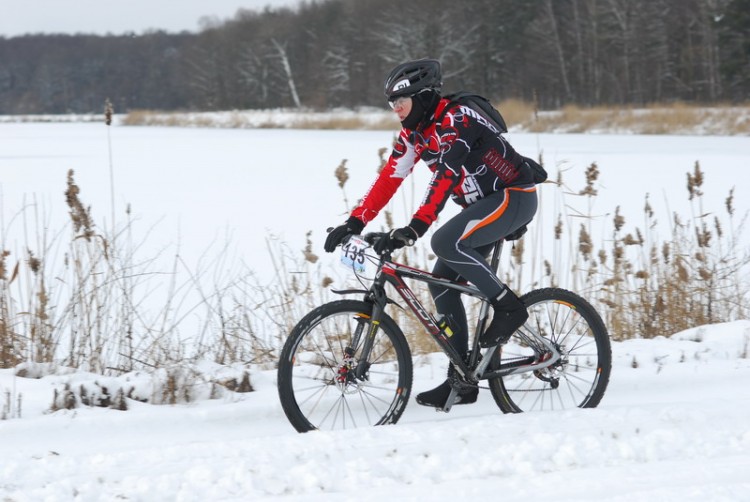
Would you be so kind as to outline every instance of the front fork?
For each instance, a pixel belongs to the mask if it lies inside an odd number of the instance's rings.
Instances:
[[[359,322],[352,337],[352,344],[345,349],[345,359],[350,358],[350,364],[354,364],[354,357],[357,347],[362,346],[359,357],[359,361],[354,368],[354,375],[358,380],[363,381],[370,366],[369,361],[374,344],[375,337],[380,324],[380,320],[388,300],[382,283],[377,283],[372,286],[365,299],[365,301],[373,304],[372,313],[370,317],[370,322]]]

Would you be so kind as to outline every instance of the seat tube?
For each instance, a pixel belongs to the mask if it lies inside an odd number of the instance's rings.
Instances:
[[[502,252],[504,242],[505,241],[501,239],[495,243],[491,257],[490,264],[491,268],[495,273],[499,275],[499,262],[500,256]]]
[[[477,363],[479,348],[479,334],[483,332],[486,326],[488,319],[487,319],[490,307],[489,301],[483,301],[480,307],[474,339],[474,350],[472,350],[470,363],[472,366]],[[499,240],[494,245],[490,259],[490,267],[495,273],[499,275],[499,261],[503,246],[504,240]]]

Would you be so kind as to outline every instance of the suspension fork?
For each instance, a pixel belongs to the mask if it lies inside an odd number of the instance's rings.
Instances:
[[[346,356],[353,357],[358,346],[363,342],[359,362],[356,367],[355,374],[356,378],[361,380],[365,378],[365,374],[369,368],[369,364],[361,364],[368,363],[374,344],[375,337],[379,328],[383,312],[387,303],[387,296],[385,292],[384,285],[385,281],[381,276],[377,276],[366,297],[365,301],[373,305],[372,312],[369,323],[362,322],[358,324],[352,339],[352,346],[346,348],[345,351]],[[367,326],[367,332],[364,331]]]

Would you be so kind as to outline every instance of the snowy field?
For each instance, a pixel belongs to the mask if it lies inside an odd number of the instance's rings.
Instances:
[[[127,412],[92,407],[47,414],[54,388],[87,375],[51,376],[36,380],[14,377],[12,370],[0,370],[0,404],[21,398],[21,418],[0,421],[0,501],[182,500],[326,500],[355,497],[364,500],[539,499],[574,500],[750,500],[750,321],[699,328],[657,340],[633,340],[613,345],[614,364],[609,389],[598,409],[503,416],[486,390],[476,405],[457,407],[446,416],[410,403],[398,425],[374,429],[298,435],[286,420],[276,397],[274,371],[257,369],[251,375],[256,392],[173,406],[153,406],[131,401]],[[350,205],[368,188],[378,165],[377,149],[389,146],[394,133],[378,131],[235,130],[127,127],[112,127],[115,225],[121,226],[130,203],[142,257],[179,253],[187,264],[222,251],[256,271],[263,280],[273,280],[274,272],[265,241],[269,233],[280,237],[294,250],[302,250],[308,230],[323,267],[335,267],[335,258],[321,252],[326,228],[345,219],[345,204],[333,171],[346,158],[350,179],[345,188]],[[734,185],[737,220],[750,209],[747,187],[739,183],[750,160],[750,137],[514,134],[508,136],[519,151],[532,157],[542,153],[553,180],[561,170],[567,189],[542,188],[542,207],[532,234],[543,254],[557,212],[594,214],[603,230],[619,205],[629,225],[642,225],[645,193],[666,234],[672,212],[690,215],[685,176],[697,160],[705,174],[703,212],[723,213],[726,196]],[[44,245],[38,235],[56,236],[68,219],[63,195],[67,170],[74,169],[84,203],[90,204],[98,227],[110,229],[112,208],[107,129],[103,124],[1,124],[0,132],[0,227],[5,248],[18,258],[27,246],[35,250]],[[396,224],[405,223],[429,176],[420,168],[393,204]],[[415,367],[414,392],[430,388],[444,378],[445,360],[438,356]],[[587,199],[562,196],[583,189],[585,168],[594,161],[599,167],[598,197],[589,208]]]
[[[306,233],[310,231],[314,249],[321,255],[326,228],[344,220],[348,210],[333,171],[346,158],[350,177],[344,189],[350,206],[368,189],[379,165],[378,149],[390,147],[395,133],[384,131],[246,130],[144,127],[113,127],[109,132],[104,124],[75,124],[0,123],[0,223],[6,248],[18,256],[28,247],[38,252],[40,228],[57,233],[69,219],[63,195],[67,171],[74,168],[83,203],[89,205],[99,228],[111,228],[112,206],[108,136],[111,132],[115,225],[121,228],[129,206],[135,220],[133,233],[135,242],[145,241],[139,255],[149,259],[162,252],[168,260],[177,252],[191,266],[226,248],[231,260],[241,260],[267,281],[276,273],[265,242],[268,235],[279,237],[295,251],[304,248]],[[565,230],[577,235],[581,214],[593,215],[593,239],[609,239],[615,209],[619,206],[629,232],[643,225],[646,193],[663,237],[668,239],[673,212],[687,219],[697,210],[689,205],[685,178],[698,161],[705,176],[703,213],[725,215],[724,202],[733,186],[737,221],[750,210],[749,188],[740,183],[744,167],[750,164],[750,137],[545,134],[514,133],[507,136],[518,151],[532,157],[542,156],[553,181],[561,171],[565,186],[559,190],[548,184],[541,189],[541,208],[530,233],[548,258],[552,229],[560,212],[567,217]],[[429,171],[419,165],[390,206],[396,226],[407,223],[429,180]],[[585,169],[595,161],[601,173],[596,187],[600,194],[592,201],[572,195],[585,187]],[[458,207],[449,202],[441,217],[449,217]],[[385,224],[382,215],[367,228],[378,229]]]
[[[450,414],[441,414],[410,402],[399,424],[358,430],[298,434],[287,422],[277,400],[274,371],[252,373],[256,392],[180,406],[156,406],[131,402],[129,412],[89,407],[43,415],[51,400],[51,389],[67,378],[50,376],[37,380],[13,378],[11,370],[0,370],[0,388],[23,394],[24,418],[0,421],[0,501],[251,501],[408,500],[506,500],[553,499],[559,501],[746,501],[750,492],[750,321],[739,321],[690,330],[667,338],[614,343],[612,380],[601,404],[597,409],[502,415],[486,389],[475,405],[454,407]],[[424,390],[441,381],[445,364],[438,358],[416,367],[415,390]]]

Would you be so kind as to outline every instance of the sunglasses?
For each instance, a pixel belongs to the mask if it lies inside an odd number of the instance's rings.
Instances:
[[[402,96],[388,101],[388,102],[392,110],[393,108],[404,106],[411,98],[411,96]]]

